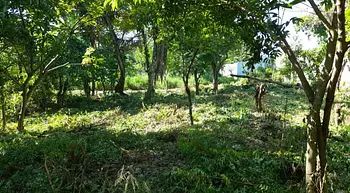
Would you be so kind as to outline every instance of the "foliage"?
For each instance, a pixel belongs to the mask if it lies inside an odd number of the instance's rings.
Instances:
[[[306,130],[300,123],[307,108],[305,97],[297,90],[286,90],[272,86],[268,87],[269,93],[264,100],[269,113],[261,114],[255,113],[253,101],[254,86],[242,86],[224,85],[221,95],[208,95],[195,97],[195,118],[199,124],[192,126],[187,125],[186,104],[187,97],[175,90],[165,95],[158,95],[148,104],[142,104],[142,93],[133,92],[127,97],[117,95],[107,96],[100,99],[89,99],[82,96],[68,96],[67,106],[60,111],[29,116],[26,120],[26,133],[7,133],[0,140],[1,153],[0,184],[0,192],[17,191],[19,187],[26,192],[74,191],[143,192],[293,192],[300,192],[304,188],[301,174],[293,173],[292,166],[303,165],[302,156],[306,137],[300,134]],[[349,150],[347,143],[349,127],[345,126],[332,130],[332,135],[336,136],[331,142],[329,174],[332,181],[332,190],[350,190],[347,184],[348,171],[343,167],[349,160],[342,155]],[[288,114],[283,114],[285,106]],[[282,131],[285,136],[281,142]]]

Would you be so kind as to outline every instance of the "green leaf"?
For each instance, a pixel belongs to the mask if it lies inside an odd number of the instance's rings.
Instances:
[[[112,0],[112,9],[114,9],[118,8],[118,4],[119,2],[118,1],[120,0]]]
[[[110,4],[111,4],[111,1],[113,0],[105,0],[103,6],[105,7]]]

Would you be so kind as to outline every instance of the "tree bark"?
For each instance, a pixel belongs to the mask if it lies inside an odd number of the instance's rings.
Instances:
[[[194,124],[192,105],[192,101],[190,89],[188,85],[188,80],[185,84],[185,88],[187,96],[188,96],[188,100],[189,104],[188,103],[189,108],[190,124],[192,125]]]
[[[63,107],[64,102],[65,98],[65,95],[68,89],[69,81],[69,79],[67,78],[64,80],[63,81],[64,77],[60,76],[59,79],[59,89],[57,95],[57,104],[59,107]]]
[[[105,19],[108,29],[113,41],[114,51],[115,56],[117,61],[118,69],[120,73],[119,79],[117,84],[115,88],[115,92],[124,95],[125,79],[126,75],[125,70],[125,63],[122,55],[122,51],[120,49],[120,44],[121,44],[123,40],[118,38],[115,32],[112,24],[108,15],[105,15]]]
[[[254,97],[255,99],[256,104],[256,108],[258,112],[262,112],[263,111],[262,102],[262,97],[266,94],[266,90],[264,85],[262,83],[261,85],[257,85],[256,88],[256,92]]]
[[[18,122],[18,128],[17,126],[18,131],[23,131],[24,129],[24,121],[25,115],[27,108],[28,98],[26,89],[24,89],[22,95],[22,99],[20,111]]]
[[[87,77],[84,77],[83,81],[84,87],[84,92],[86,96],[86,97],[90,97],[91,91],[89,83],[90,83],[90,82]]]
[[[145,94],[145,101],[151,100],[152,96],[154,93],[154,86],[153,82],[154,78],[153,69],[153,65],[155,61],[155,58],[153,54],[153,59],[152,64],[151,64],[149,60],[150,56],[147,41],[147,37],[145,32],[143,28],[141,31],[142,35],[142,39],[144,50],[145,61],[146,65],[146,69],[148,76],[148,85],[147,90]],[[154,43],[156,44],[156,39],[154,39]],[[156,45],[154,45],[154,50],[156,49]],[[154,54],[156,53],[152,53]]]
[[[96,84],[95,77],[96,76],[92,75],[92,79],[91,84],[92,84],[91,89],[91,96],[95,96],[96,92],[95,88],[96,90]]]
[[[318,154],[317,150],[318,136],[317,132],[320,127],[319,112],[315,111],[311,108],[309,116],[308,114],[308,124],[307,133],[308,137],[307,140],[306,161],[306,189],[308,193],[315,193],[317,190],[317,183],[319,176],[317,176],[317,158]]]
[[[200,95],[200,74],[197,68],[195,68],[194,72],[195,86],[196,91],[195,89],[195,91],[196,95]]]
[[[2,90],[1,92],[1,97],[0,95],[1,99],[1,103],[2,119],[2,129],[5,130],[6,128],[7,121],[6,112],[5,96]]]
[[[186,93],[188,97],[188,101],[190,121],[191,125],[195,124],[194,123],[193,115],[192,110],[192,99],[190,89],[188,84],[189,82],[189,76],[198,52],[200,50],[198,49],[197,48],[193,54],[192,58],[191,58],[189,66],[188,65],[186,72],[185,69],[185,60],[183,55],[182,58],[182,62],[183,80],[185,88]]]
[[[219,69],[218,71],[216,63],[215,61],[212,65],[213,75],[213,91],[217,96],[218,92],[218,79]]]
[[[5,130],[6,130],[7,121],[6,112],[6,107],[5,103],[2,103],[2,129]]]

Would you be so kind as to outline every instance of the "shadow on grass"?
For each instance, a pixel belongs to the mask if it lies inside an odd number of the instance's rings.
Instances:
[[[84,113],[87,112],[87,113],[97,111],[102,111],[119,108],[123,112],[133,115],[138,113],[142,108],[142,97],[143,93],[139,92],[136,92],[129,95],[121,95],[117,94],[107,95],[101,98],[89,98],[85,96],[71,95],[66,97],[65,105],[61,108],[53,108],[45,113],[49,114],[54,114],[60,111],[69,111],[71,115]]]
[[[145,134],[136,133],[131,130],[112,131],[104,127],[77,128],[69,133],[58,129],[42,133],[28,133],[4,136],[0,141],[1,156],[0,161],[0,192],[122,192],[126,189],[132,192],[150,192],[243,192],[300,192],[300,188],[303,184],[301,179],[295,179],[287,176],[297,175],[281,167],[281,157],[269,150],[270,146],[257,143],[252,140],[266,134],[253,131],[247,127],[247,120],[233,119],[221,122],[209,121],[190,127],[173,128],[167,131],[152,132]],[[289,164],[289,158],[283,158]]]

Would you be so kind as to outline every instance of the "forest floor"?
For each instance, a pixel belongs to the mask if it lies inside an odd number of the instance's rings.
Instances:
[[[143,92],[130,92],[130,96],[109,95],[100,99],[74,95],[68,97],[64,108],[30,115],[26,120],[26,133],[17,133],[13,130],[3,135],[0,140],[0,192],[157,192],[161,193],[206,192],[269,192],[304,192],[304,156],[306,141],[306,125],[303,121],[308,107],[302,90],[288,89],[269,86],[268,93],[263,100],[265,113],[256,113],[254,103],[254,86],[241,86],[223,85],[219,95],[205,94],[194,97],[194,126],[189,125],[187,101],[186,95],[180,90],[172,90],[167,93],[159,89],[151,102],[142,102]],[[332,127],[328,153],[329,192],[343,191],[350,192],[350,126]],[[15,128],[15,123],[10,123],[9,128]]]

